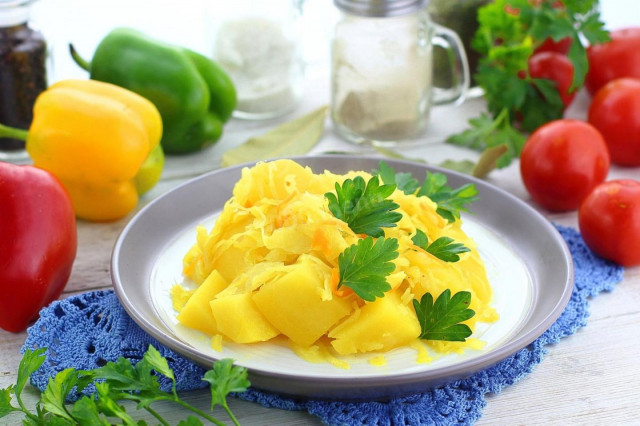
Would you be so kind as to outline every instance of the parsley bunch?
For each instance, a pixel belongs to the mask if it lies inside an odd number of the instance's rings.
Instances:
[[[496,0],[478,10],[479,27],[472,42],[472,48],[482,55],[474,78],[484,90],[488,113],[469,121],[470,128],[447,139],[450,143],[479,150],[484,150],[498,146],[507,146],[506,150],[495,163],[497,167],[506,167],[514,157],[518,157],[526,140],[524,133],[531,132],[543,124],[563,117],[563,103],[553,81],[546,79],[534,79],[528,73],[528,61],[537,47],[549,38],[557,41],[567,38],[573,40],[567,56],[574,68],[574,75],[570,91],[582,88],[589,67],[584,43],[597,44],[608,40],[608,34],[597,10],[598,0],[564,0],[560,3],[554,0],[531,1],[527,0]]]
[[[33,351],[26,350],[18,369],[17,383],[5,389],[0,389],[0,418],[19,411],[25,415],[24,425],[114,425],[115,419],[125,425],[137,425],[146,423],[134,419],[119,401],[134,401],[139,409],[143,409],[152,415],[163,425],[168,425],[167,421],[151,407],[152,403],[160,401],[171,401],[199,416],[192,415],[178,424],[186,426],[197,426],[203,424],[200,418],[220,426],[224,423],[205,412],[181,400],[177,394],[175,377],[166,360],[153,346],[149,347],[142,359],[134,366],[125,357],[94,370],[84,371],[68,368],[60,372],[50,380],[36,405],[36,413],[29,412],[22,400],[22,393],[30,375],[39,369],[45,360],[44,348]],[[244,392],[250,385],[245,368],[234,366],[230,358],[214,362],[213,369],[206,372],[202,380],[209,382],[211,394],[211,411],[217,405],[222,406],[234,424],[239,425],[237,420],[227,405],[226,396],[232,392]],[[96,393],[90,396],[84,396],[72,404],[67,404],[66,399],[73,390],[80,391],[91,383],[95,383]],[[172,386],[171,392],[161,391],[157,375],[161,375],[171,380]],[[12,405],[12,395],[16,399],[18,406]]]

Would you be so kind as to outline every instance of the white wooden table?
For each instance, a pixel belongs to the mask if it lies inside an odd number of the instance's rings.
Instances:
[[[602,294],[592,300],[588,326],[550,348],[544,361],[526,378],[496,395],[488,395],[488,404],[478,424],[639,424],[640,400],[637,385],[640,380],[640,363],[637,358],[640,347],[640,267],[627,269],[623,280],[613,292]],[[250,122],[234,120],[227,125],[223,139],[210,150],[188,156],[168,158],[162,182],[142,200],[140,206],[188,179],[218,167],[222,153],[252,135],[261,133],[278,123],[328,103],[326,69],[321,60],[309,67],[305,99],[297,110],[289,116],[267,122]],[[104,224],[78,222],[79,249],[73,271],[62,298],[83,292],[112,287],[109,271],[111,251],[119,232],[135,212],[120,221]],[[485,107],[481,100],[472,100],[458,107],[440,107],[433,110],[430,127],[424,138],[425,144],[402,149],[405,156],[425,158],[431,165],[446,159],[476,159],[478,154],[442,143],[445,136],[465,128],[466,119],[474,116]],[[265,408],[260,405],[232,399],[230,405],[243,425],[281,424],[286,425],[320,424],[318,419],[304,412],[292,412]],[[21,358],[19,352],[27,333],[13,334],[0,330],[0,389],[15,383],[17,367]],[[635,11],[637,5],[632,0],[610,0],[602,2],[602,13],[610,28],[640,23],[640,17]],[[527,202],[532,203],[521,182],[517,161],[508,168],[494,172],[486,179]],[[361,149],[340,141],[327,122],[326,134],[313,152],[321,152],[334,149],[356,151]],[[584,118],[589,97],[582,92],[567,113],[569,117]],[[577,227],[576,213],[553,214],[540,210],[550,220],[560,224]],[[184,394],[185,399],[204,409],[208,408],[209,398],[205,390]],[[625,177],[640,180],[640,168],[622,168],[612,167],[609,178]],[[187,414],[171,405],[157,407],[159,411],[175,423]],[[66,0],[55,5],[59,7],[81,7],[82,2]],[[19,424],[19,417],[9,417],[0,423]],[[36,393],[32,388],[27,393],[27,402],[33,403]],[[65,78],[64,73],[56,78]]]

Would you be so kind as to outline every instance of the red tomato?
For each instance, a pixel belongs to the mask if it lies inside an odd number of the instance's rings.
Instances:
[[[640,78],[640,27],[629,28],[611,31],[610,34],[611,40],[606,43],[591,46],[587,48],[588,59],[589,63],[589,70],[586,76],[585,86],[590,94],[594,94],[607,83],[615,79],[625,77]]]
[[[551,80],[555,82],[563,102],[565,108],[572,102],[576,94],[576,91],[568,92],[574,76],[574,68],[572,63],[565,55],[555,52],[541,52],[535,54],[530,57],[528,62],[529,68],[529,74],[534,78],[543,78]]]
[[[612,162],[627,166],[640,166],[640,80],[625,78],[612,81],[599,90],[593,98],[588,110],[588,121],[600,131],[608,146]]]
[[[568,54],[570,48],[572,43],[572,39],[570,37],[566,37],[555,42],[551,37],[546,39],[535,49],[534,53],[549,52],[554,52],[559,53],[564,55]]]
[[[632,180],[616,180],[606,182],[596,187],[585,199],[581,205],[578,213],[579,227],[583,238],[588,247],[600,256],[624,266],[633,266],[640,265],[640,182]]]
[[[559,211],[577,210],[582,201],[596,185],[604,181],[608,173],[610,162],[606,145],[598,130],[586,122],[579,120],[562,119],[552,121],[540,127],[529,137],[521,152],[520,169],[524,185],[535,202],[550,210]]]

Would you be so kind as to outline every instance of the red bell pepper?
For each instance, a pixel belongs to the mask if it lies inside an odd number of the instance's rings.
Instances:
[[[0,162],[0,328],[13,332],[24,331],[30,323],[37,318],[41,308],[59,297],[69,278],[76,255],[77,243],[76,219],[70,197],[58,179],[47,171],[30,166],[21,166]]]

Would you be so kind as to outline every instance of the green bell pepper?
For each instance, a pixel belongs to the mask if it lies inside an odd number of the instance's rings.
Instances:
[[[196,52],[151,38],[136,30],[128,28],[118,28],[111,31],[98,45],[90,62],[84,60],[70,44],[71,55],[78,65],[90,72],[91,79],[112,83],[137,93],[151,101],[159,110],[163,123],[163,133],[161,144],[167,154],[177,154],[198,151],[214,143],[221,137],[224,123],[229,119],[236,105],[236,90],[230,78],[215,62]]]

